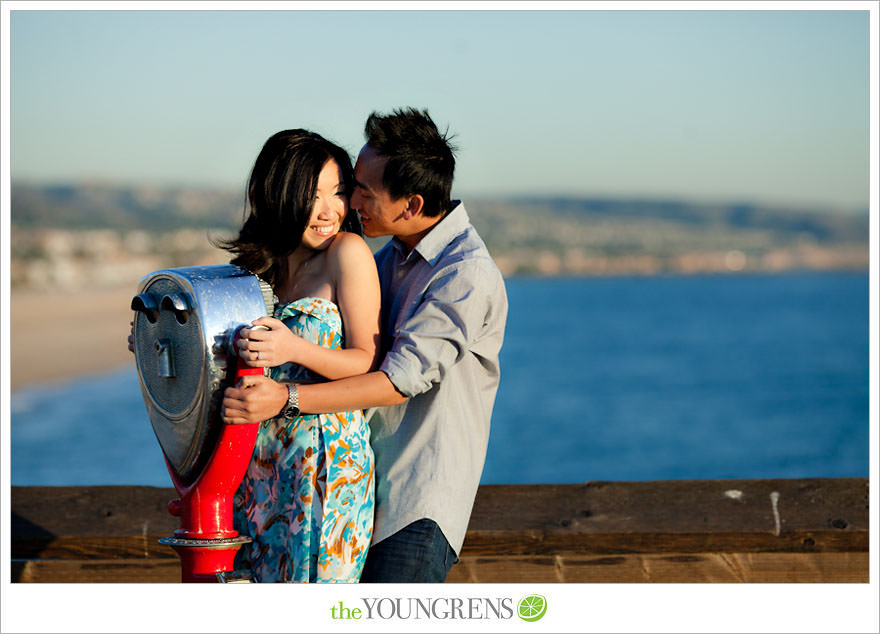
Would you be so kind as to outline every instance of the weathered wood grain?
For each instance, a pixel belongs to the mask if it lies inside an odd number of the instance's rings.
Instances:
[[[460,561],[450,575],[449,582],[559,581],[568,582],[720,581],[725,582],[866,582],[868,573],[868,480],[861,478],[830,479],[597,482],[568,485],[485,485],[479,489]],[[174,552],[156,541],[175,532],[179,521],[167,512],[167,502],[177,496],[173,488],[106,486],[98,487],[11,487],[13,581],[125,581],[133,568],[144,568],[137,575],[141,581],[178,581],[180,565]]]
[[[124,559],[52,560],[48,559],[12,560],[12,581],[27,583],[179,583],[181,578],[181,569],[179,559],[162,559],[146,561],[142,559]]]
[[[179,519],[169,514],[167,508],[168,502],[177,497],[175,489],[139,486],[97,486],[91,487],[11,487],[12,533],[12,557],[23,559],[50,559],[175,558],[173,551],[156,543],[159,538],[171,535],[179,526]]]
[[[868,553],[705,553],[707,554],[623,555],[600,557],[578,556],[555,556],[464,557],[451,570],[447,583],[693,583],[711,582],[732,583],[868,583]],[[162,559],[16,560],[12,560],[12,581],[36,583],[179,583],[181,575],[180,564],[176,558]]]
[[[446,583],[556,583],[698,583],[711,582],[734,583],[798,583],[868,583],[868,552],[854,553],[704,553],[699,555],[680,553],[601,556],[463,556],[451,571]]]
[[[479,487],[463,553],[521,554],[679,552],[727,551],[732,552],[807,552],[868,550],[868,498],[867,479],[730,480],[639,482],[596,482],[572,485],[496,485]]]

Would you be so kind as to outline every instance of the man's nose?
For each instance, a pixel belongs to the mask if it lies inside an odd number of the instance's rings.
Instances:
[[[352,193],[350,197],[349,204],[350,208],[355,209],[360,209],[361,203],[361,196],[356,188]]]

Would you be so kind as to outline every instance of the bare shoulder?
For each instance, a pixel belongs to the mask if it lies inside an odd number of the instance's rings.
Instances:
[[[331,264],[338,266],[350,266],[353,264],[362,264],[366,261],[373,262],[373,256],[369,247],[363,238],[354,233],[342,232],[338,232],[328,250],[328,256]]]
[[[348,256],[349,254],[360,255],[366,254],[371,256],[370,250],[364,239],[357,234],[340,231],[335,237],[329,248],[329,254],[335,254],[335,257]]]

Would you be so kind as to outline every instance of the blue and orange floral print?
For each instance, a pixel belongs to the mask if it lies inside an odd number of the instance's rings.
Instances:
[[[362,410],[332,414],[304,415],[290,419],[276,417],[261,424],[250,464],[235,499],[234,524],[240,534],[252,537],[253,542],[242,547],[236,558],[236,570],[251,570],[257,582],[358,582],[372,536],[374,501],[374,458],[370,443],[370,432]],[[274,316],[284,322],[295,334],[323,346],[338,350],[343,344],[342,320],[337,306],[327,299],[308,297],[277,307]],[[270,370],[270,378],[286,382],[312,382],[323,379],[299,365],[289,363]]]

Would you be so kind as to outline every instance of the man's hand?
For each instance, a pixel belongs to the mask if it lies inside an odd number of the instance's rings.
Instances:
[[[225,389],[221,415],[223,422],[227,424],[237,424],[261,422],[277,416],[287,403],[288,393],[286,384],[277,382],[267,377],[254,375],[242,377],[236,386]]]

